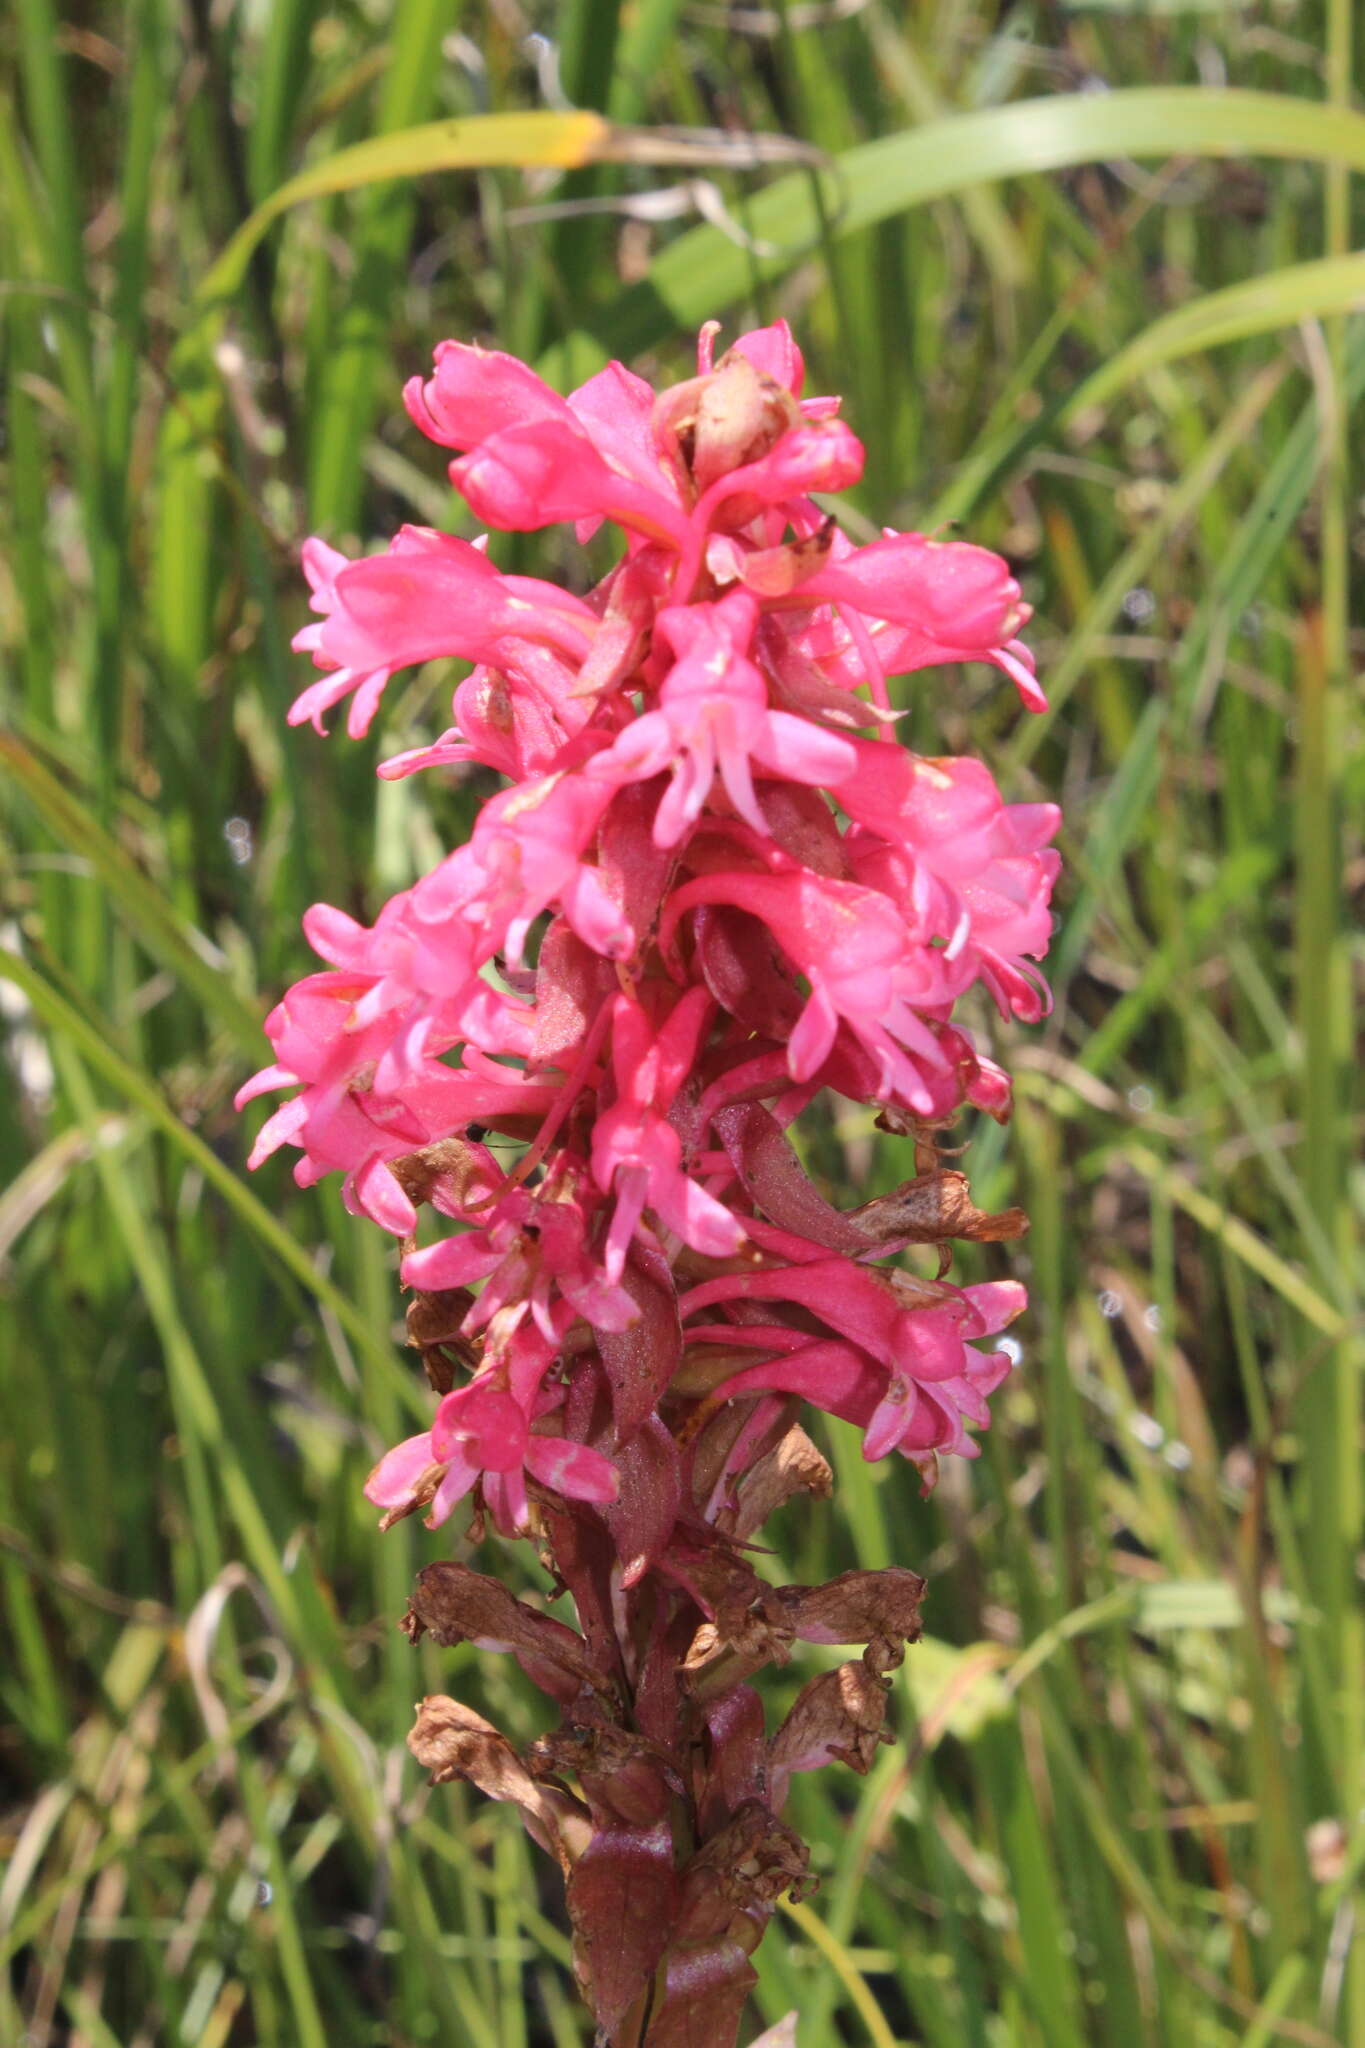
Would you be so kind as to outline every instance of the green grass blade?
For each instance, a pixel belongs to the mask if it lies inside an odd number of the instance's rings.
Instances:
[[[178,1118],[153,1083],[139,1072],[23,959],[0,947],[0,977],[17,985],[52,1027],[68,1038],[92,1068],[103,1074],[113,1087],[162,1129],[224,1197],[245,1224],[258,1236],[288,1273],[332,1312],[357,1345],[370,1353],[385,1371],[397,1374],[391,1355],[346,1295],[316,1268],[299,1242],[206,1143]],[[398,1384],[417,1412],[423,1412],[420,1399],[407,1377],[398,1374]]]
[[[222,955],[202,933],[184,928],[162,889],[139,870],[134,861],[81,803],[14,734],[0,732],[0,763],[37,810],[62,847],[90,866],[94,887],[105,891],[151,952],[195,995],[217,1028],[226,1028],[249,1056],[261,1052],[261,1016],[231,984]]]
[[[1078,386],[1058,415],[1059,423],[1075,418],[1091,406],[1101,405],[1139,378],[1183,356],[1317,318],[1365,307],[1365,255],[1321,259],[1288,267],[1205,296],[1151,323],[1137,338]]]
[[[437,121],[372,138],[327,156],[278,188],[243,222],[202,281],[197,297],[205,307],[229,300],[240,287],[251,254],[273,222],[295,205],[345,191],[447,171],[505,167],[567,168],[593,160],[605,143],[609,127],[597,114],[576,111],[484,115]]]
[[[1120,157],[1269,156],[1338,164],[1365,171],[1365,114],[1318,107],[1286,95],[1189,87],[1129,87],[1098,95],[1064,95],[954,116],[847,150],[822,183],[834,235],[846,237],[912,207],[955,196],[992,182]],[[819,216],[807,177],[790,173],[756,196],[746,211],[746,227],[757,243],[776,245],[773,253],[740,250],[714,227],[695,228],[668,245],[651,266],[647,282],[628,291],[601,324],[601,337],[614,352],[629,355],[656,342],[673,327],[689,328],[744,296],[754,276],[776,278],[810,250],[820,235]]]

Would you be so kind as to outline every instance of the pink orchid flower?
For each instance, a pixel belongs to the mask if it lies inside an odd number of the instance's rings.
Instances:
[[[443,1522],[479,1479],[486,1504],[505,1535],[526,1530],[528,1517],[527,1474],[554,1490],[575,1499],[603,1504],[617,1499],[620,1478],[612,1461],[589,1445],[542,1431],[538,1423],[563,1403],[563,1388],[546,1387],[543,1380],[565,1326],[563,1317],[555,1340],[525,1326],[511,1338],[503,1363],[443,1397],[429,1431],[397,1445],[374,1469],[365,1485],[366,1497],[395,1516],[431,1501],[428,1527]]]
[[[489,799],[474,830],[469,850],[482,880],[471,903],[504,937],[509,960],[518,965],[531,924],[551,905],[556,903],[580,938],[595,951],[615,960],[629,957],[635,938],[619,907],[604,886],[595,866],[583,861],[613,792],[608,784],[557,772]]]
[[[1050,804],[1008,804],[980,761],[918,757],[899,744],[888,679],[967,660],[1001,669],[1034,711],[1044,706],[1020,632],[1030,611],[1007,561],[969,543],[888,531],[864,547],[844,538],[825,498],[858,487],[865,453],[831,397],[805,397],[801,351],[780,321],[716,354],[714,324],[698,336],[697,374],[659,393],[615,362],[565,397],[508,354],[447,342],[404,401],[481,522],[517,532],[568,521],[581,544],[609,522],[618,558],[582,595],[499,569],[484,544],[407,526],[383,554],[351,562],[319,538],[303,550],[316,617],[296,639],[321,670],[289,715],[316,723],[345,699],[349,731],[364,734],[395,671],[447,657],[473,664],[454,689],[448,728],[379,771],[480,770],[470,837],[367,924],[317,904],[304,927],[324,966],[288,992],[266,1023],[274,1059],[238,1096],[294,1089],[259,1132],[250,1164],[290,1145],[301,1184],[337,1171],[346,1203],[398,1237],[412,1340],[443,1394],[430,1427],[388,1451],[364,1484],[385,1523],[419,1510],[436,1529],[469,1497],[504,1536],[528,1536],[579,1618],[576,1631],[462,1563],[431,1563],[418,1576],[406,1630],[513,1653],[562,1718],[527,1762],[482,1717],[443,1697],[423,1702],[411,1747],[441,1777],[464,1774],[512,1802],[566,1871],[577,1968],[603,2042],[649,2035],[733,2048],[753,1971],[746,1960],[781,1888],[801,1882],[805,1849],[780,1812],[792,1773],[835,1762],[869,1767],[887,1708],[885,1675],[920,1628],[914,1572],[846,1573],[823,1588],[771,1586],[748,1557],[773,1506],[830,1490],[831,1470],[792,1417],[801,1402],[859,1430],[865,1457],[904,1456],[931,1485],[943,1454],[971,1458],[1015,1349],[988,1344],[1025,1306],[1018,1284],[930,1281],[891,1261],[921,1245],[947,1271],[953,1237],[1003,1242],[1024,1227],[1018,1212],[985,1218],[933,1136],[967,1105],[1006,1120],[1010,1078],[962,1026],[959,1006],[980,986],[1007,1017],[1041,1017],[1058,817]],[[906,1179],[895,1191],[843,1211],[807,1178],[794,1128],[823,1088],[865,1105],[906,1142]],[[864,1657],[812,1678],[772,1737],[752,1678],[796,1641],[866,1645]]]
[[[723,1301],[785,1300],[798,1302],[842,1334],[840,1339],[790,1346],[790,1332],[750,1326],[740,1332],[746,1344],[776,1337],[785,1346],[778,1356],[742,1371],[725,1384],[728,1396],[766,1391],[795,1392],[864,1429],[864,1455],[871,1461],[899,1448],[909,1455],[941,1450],[974,1455],[962,1426],[964,1417],[980,1425],[986,1423],[985,1397],[1009,1372],[1012,1361],[1007,1353],[978,1354],[970,1341],[999,1333],[1024,1310],[1027,1297],[1017,1283],[995,1283],[959,1290],[942,1288],[942,1306],[899,1307],[892,1287],[876,1272],[841,1261],[816,1259],[795,1267],[722,1279],[695,1287],[679,1304],[684,1317]],[[725,1324],[688,1330],[688,1341],[732,1342],[736,1333]]]
[[[506,1534],[527,1527],[527,1474],[569,1498],[606,1504],[618,1497],[619,1481],[614,1464],[600,1452],[562,1436],[542,1434],[532,1429],[534,1414],[556,1406],[560,1396],[533,1397],[529,1407],[512,1388],[527,1374],[513,1365],[508,1389],[475,1381],[443,1397],[430,1432],[435,1458],[461,1464],[484,1478],[485,1499]]]
[[[620,1281],[629,1242],[647,1205],[668,1229],[699,1251],[722,1257],[737,1250],[745,1233],[734,1215],[681,1170],[682,1141],[666,1116],[693,1062],[713,1005],[704,989],[691,989],[656,1032],[642,1007],[624,995],[616,998],[612,1023],[616,1101],[596,1121],[592,1144],[592,1170],[600,1188],[616,1190],[617,1202],[605,1249],[605,1272],[612,1283]]]
[[[402,1265],[403,1284],[430,1291],[485,1283],[462,1328],[471,1335],[486,1327],[498,1311],[529,1314],[548,1343],[560,1335],[555,1315],[564,1301],[596,1329],[616,1332],[630,1328],[640,1317],[638,1305],[604,1271],[587,1247],[597,1201],[581,1175],[565,1175],[533,1194],[523,1186],[511,1186],[497,1198],[481,1226],[409,1254]]]
[[[374,1467],[362,1488],[367,1499],[385,1510],[385,1524],[424,1505],[430,1509],[423,1521],[432,1530],[443,1524],[482,1477],[487,1505],[505,1535],[525,1530],[527,1519],[526,1473],[571,1498],[606,1504],[616,1498],[619,1484],[612,1462],[591,1447],[558,1437],[532,1433],[526,1413],[510,1393],[473,1383],[444,1398],[432,1428],[397,1444]]]
[[[788,1041],[788,1071],[797,1082],[814,1076],[832,1053],[841,1020],[876,1064],[881,1096],[904,1101],[912,1110],[932,1114],[932,1100],[922,1070],[944,1067],[943,1053],[930,1027],[912,1004],[931,1007],[950,1001],[955,991],[935,955],[928,948],[916,949],[896,905],[882,892],[802,871],[751,875],[737,870],[703,875],[684,885],[670,899],[660,936],[666,946],[681,916],[703,903],[730,903],[763,920],[794,968],[806,978],[811,991]]]
[[[354,738],[367,732],[388,679],[397,669],[446,655],[516,667],[528,681],[572,680],[564,662],[583,659],[595,624],[590,608],[552,584],[501,575],[479,547],[431,529],[404,527],[385,553],[353,562],[316,539],[305,544],[303,561],[321,621],[303,629],[292,642],[296,650],[308,650],[329,674],[297,698],[289,714],[291,724],[310,719],[320,731],[322,713],[352,693],[347,729]]]
[[[656,813],[652,837],[660,847],[674,847],[694,823],[708,797],[717,771],[734,810],[760,834],[769,830],[754,792],[751,763],[775,776],[814,786],[838,784],[855,769],[856,756],[846,740],[804,719],[770,707],[767,681],[748,655],[759,617],[758,603],[745,592],[735,592],[714,604],[667,608],[658,614],[654,632],[677,656],[660,685],[657,706],[624,728],[608,751],[596,759],[591,772],[604,778],[647,779],[669,768],[672,782]]]
[[[880,540],[855,549],[837,535],[827,559],[794,585],[783,601],[792,606],[821,606],[794,641],[831,680],[850,688],[871,679],[877,697],[883,678],[947,662],[982,660],[1010,675],[1027,709],[1045,711],[1047,701],[1036,681],[1032,654],[1017,636],[1031,612],[1003,558],[970,543],[936,541],[924,535],[887,530]]]

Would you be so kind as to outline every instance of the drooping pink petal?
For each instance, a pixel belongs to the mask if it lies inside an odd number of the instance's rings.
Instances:
[[[410,416],[423,433],[438,444],[457,449],[470,449],[505,428],[540,421],[564,421],[569,411],[565,400],[549,388],[528,366],[509,354],[446,340],[435,350],[435,373],[428,381],[414,376],[404,387],[403,399]]]
[[[558,1437],[533,1435],[527,1442],[525,1468],[544,1484],[572,1498],[601,1503],[615,1501],[619,1491],[619,1475],[611,1460],[591,1447]]]

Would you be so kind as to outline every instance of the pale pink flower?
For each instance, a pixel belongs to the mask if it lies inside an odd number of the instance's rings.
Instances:
[[[478,1475],[478,1467],[461,1452],[443,1459],[435,1456],[430,1429],[407,1439],[390,1449],[371,1471],[362,1489],[366,1498],[385,1510],[384,1526],[425,1505],[430,1509],[424,1518],[426,1526],[433,1530],[442,1524],[471,1489]]]

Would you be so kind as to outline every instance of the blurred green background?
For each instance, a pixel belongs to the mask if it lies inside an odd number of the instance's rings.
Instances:
[[[1353,254],[1349,175],[1365,169],[1365,116],[1351,111],[1351,0],[1092,0],[1092,5],[614,0],[81,6],[17,0],[0,25],[0,355],[3,359],[0,806],[0,1579],[5,1607],[0,2042],[101,2048],[582,2044],[557,1885],[507,1809],[423,1785],[402,1744],[417,1695],[451,1689],[524,1738],[544,1706],[499,1659],[411,1649],[392,1626],[415,1568],[449,1546],[409,1521],[379,1540],[359,1486],[377,1451],[428,1411],[401,1329],[392,1247],[275,1161],[248,1183],[232,1090],[263,1058],[263,1010],[311,962],[297,920],[319,896],[367,917],[462,835],[477,790],[428,777],[380,788],[373,761],[441,729],[451,676],[433,668],[392,689],[369,743],[287,730],[305,534],[371,547],[404,519],[458,525],[439,456],[407,425],[397,394],[445,334],[496,341],[574,382],[615,352],[655,376],[686,374],[698,322],[786,316],[870,451],[851,530],[945,522],[1008,553],[1038,614],[1030,631],[1054,709],[1031,721],[986,670],[934,672],[905,692],[914,744],[984,753],[1011,799],[1065,803],[1054,1019],[1004,1043],[1019,1089],[1013,1128],[962,1129],[978,1200],[1030,1209],[1033,1237],[958,1268],[1027,1277],[1034,1300],[981,1462],[949,1470],[931,1501],[832,1425],[837,1504],[778,1529],[777,1579],[898,1561],[930,1575],[929,1639],[906,1659],[894,1706],[900,1738],[865,1781],[826,1770],[795,1788],[823,1888],[768,1936],[754,2025],[800,2007],[802,2046],[1218,2048],[1365,2043],[1360,1433],[1351,905],[1365,879],[1350,593],[1363,576],[1362,453],[1347,433],[1365,374],[1365,257]],[[517,169],[563,146],[562,123],[403,133],[419,123],[566,105],[636,128],[607,167]],[[853,1115],[812,1129],[810,1165],[845,1202],[903,1178],[903,1151]],[[305,166],[315,189],[247,245],[233,231]],[[503,554],[540,574],[581,574],[553,533]],[[809,1649],[769,1689],[775,1706],[819,1666]],[[382,162],[337,153],[391,134]],[[655,130],[713,129],[702,148]]]

